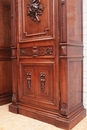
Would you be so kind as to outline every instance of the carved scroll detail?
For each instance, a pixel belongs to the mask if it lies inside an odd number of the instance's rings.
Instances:
[[[40,75],[41,83],[41,91],[44,92],[45,90],[45,86],[46,78],[46,74],[41,73]]]
[[[62,115],[66,115],[68,110],[68,107],[66,103],[62,103],[61,108],[61,113]]]
[[[30,89],[31,87],[31,73],[27,72],[27,88]]]
[[[30,47],[28,48],[24,48],[20,49],[20,55],[23,56],[42,56],[49,55],[53,55],[53,47]]]
[[[28,14],[33,21],[37,21],[40,22],[40,20],[38,16],[38,15],[42,15],[42,13],[44,9],[45,8],[41,5],[40,4],[40,0],[32,0],[32,2],[27,4],[29,5],[27,7],[29,8],[27,16]]]

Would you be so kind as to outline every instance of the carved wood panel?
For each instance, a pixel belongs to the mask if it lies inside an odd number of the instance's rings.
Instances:
[[[19,14],[19,18],[20,16],[19,23],[20,26],[19,27],[20,42],[26,41],[30,41],[34,40],[41,39],[41,38],[46,39],[48,38],[53,39],[54,35],[54,16],[52,15],[54,11],[54,0],[42,0],[40,1],[40,5],[38,5],[37,6],[38,9],[38,6],[40,6],[41,8],[42,4],[44,9],[42,15],[40,15],[35,18],[34,19],[36,19],[35,21],[33,19],[32,21],[33,18],[29,17],[29,15],[27,15],[29,11],[29,7],[30,5],[33,6],[35,5],[31,5],[36,3],[34,1],[34,3],[30,0],[18,0],[20,1],[19,3],[20,7],[19,8],[19,12],[22,12],[20,13]],[[39,21],[40,18],[40,22],[36,22],[35,23],[36,20],[38,21]]]
[[[48,56],[49,58],[49,56],[53,57],[54,55],[54,47],[52,46],[34,46],[32,47],[28,47],[24,48],[26,47],[20,49],[20,56],[23,56],[21,57],[25,56],[30,57],[28,56],[36,57],[45,56],[43,57]]]
[[[35,97],[35,84],[33,83],[37,82],[35,80],[35,75],[34,77],[35,73],[33,66],[29,66],[27,65],[21,64],[21,75],[20,73],[21,77],[21,80],[20,78],[21,82],[20,87],[23,88],[19,91],[22,91],[21,96],[25,95],[29,95],[31,98],[32,96]]]

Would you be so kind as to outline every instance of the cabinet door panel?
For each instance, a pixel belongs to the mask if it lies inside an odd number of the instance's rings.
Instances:
[[[53,39],[53,34],[54,36],[53,32],[54,26],[54,17],[53,15],[54,9],[53,5],[54,7],[54,1],[52,0],[41,0],[39,4],[37,5],[38,4],[31,1],[32,0],[19,0],[19,12],[22,12],[20,13],[19,14],[19,18],[20,16],[19,23],[19,28],[20,38],[20,42],[23,41],[21,42],[26,41],[28,41],[40,39],[42,38],[47,39],[47,37]],[[43,9],[42,10],[44,11],[41,11],[41,8],[40,11],[41,12],[39,16],[38,13],[39,9],[34,9],[36,10],[33,12],[33,8],[35,7],[34,5],[36,4],[37,8],[38,8],[42,7]],[[32,18],[29,16],[30,14],[31,15],[34,14],[34,18],[33,15]],[[28,16],[28,12],[29,14]],[[36,14],[36,18],[35,16]],[[41,21],[38,21],[39,20]]]
[[[20,102],[24,102],[25,104],[29,104],[34,106],[38,104],[38,107],[40,107],[44,106],[44,108],[50,108],[50,106],[56,109],[58,109],[57,106],[58,108],[58,103],[55,97],[56,93],[57,95],[58,93],[53,86],[54,86],[54,77],[55,79],[54,72],[55,64],[53,63],[45,64],[47,63],[40,64],[42,63],[32,64],[23,63],[21,64],[20,79],[19,91],[20,95],[19,98]]]

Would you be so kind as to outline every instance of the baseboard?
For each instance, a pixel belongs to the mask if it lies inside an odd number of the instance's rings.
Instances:
[[[12,102],[12,96],[11,92],[9,93],[5,93],[0,95],[0,105],[2,105],[7,104]]]
[[[74,113],[72,117],[68,118],[67,118],[63,116],[59,116],[59,114],[55,113],[57,114],[47,112],[43,110],[41,111],[37,109],[26,107],[21,105],[11,104],[9,107],[9,111],[14,113],[18,113],[23,115],[26,116],[42,121],[53,125],[57,127],[62,128],[66,130],[70,130],[83,119],[86,115],[86,110],[83,108],[82,108],[76,113]]]

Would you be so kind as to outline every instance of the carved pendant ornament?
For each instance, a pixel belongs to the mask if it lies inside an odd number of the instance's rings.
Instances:
[[[28,73],[27,71],[27,88],[30,89],[31,87],[31,73]]]
[[[40,4],[40,0],[32,0],[30,4],[29,2],[27,7],[29,8],[28,13],[27,15],[31,17],[30,18],[34,21],[36,21],[40,22],[40,20],[38,16],[38,15],[42,15],[42,13],[44,9],[45,8],[41,5]]]

